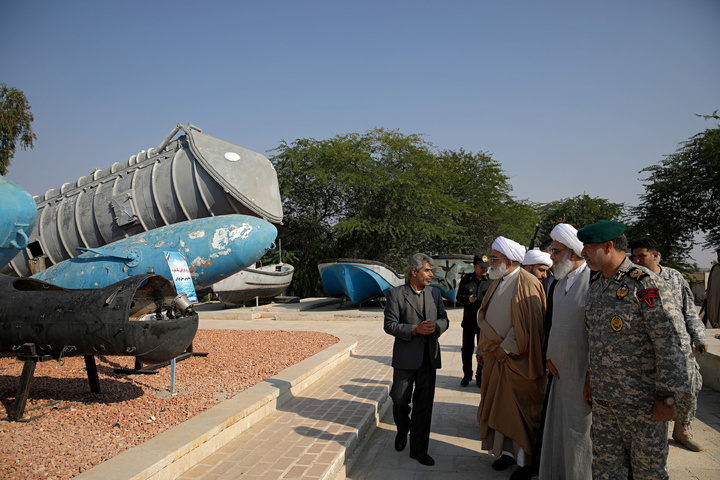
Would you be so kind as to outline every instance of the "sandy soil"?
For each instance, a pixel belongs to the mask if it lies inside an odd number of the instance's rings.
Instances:
[[[5,418],[0,423],[0,479],[65,479],[70,478],[194,416],[337,342],[337,338],[327,334],[312,332],[218,330],[199,330],[193,344],[195,352],[209,352],[208,357],[193,357],[176,364],[175,395],[168,395],[170,384],[170,366],[164,367],[155,375],[127,375],[114,373],[114,368],[133,368],[134,360],[130,357],[96,357],[102,393],[97,395],[90,392],[83,358],[67,358],[62,366],[56,361],[38,362],[23,421],[9,423],[6,412],[14,400],[23,364],[12,358],[0,358],[0,418]]]

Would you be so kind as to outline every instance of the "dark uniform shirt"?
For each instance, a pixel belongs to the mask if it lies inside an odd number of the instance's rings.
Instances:
[[[462,328],[467,328],[476,329],[479,333],[479,328],[477,324],[477,313],[481,305],[484,296],[492,283],[487,274],[479,280],[474,271],[463,275],[458,288],[457,301],[464,306],[463,319],[461,325]],[[477,298],[472,304],[469,299],[472,294],[476,294]]]

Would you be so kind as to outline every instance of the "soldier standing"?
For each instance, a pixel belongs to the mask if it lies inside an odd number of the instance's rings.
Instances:
[[[699,366],[693,352],[701,354],[708,350],[705,328],[698,315],[692,292],[689,285],[680,272],[671,268],[658,265],[659,254],[657,245],[650,237],[643,237],[632,243],[630,247],[632,252],[632,262],[644,267],[657,274],[667,283],[675,297],[675,302],[681,309],[674,318],[676,323],[676,331],[681,342],[691,386],[691,392],[678,392],[678,400],[677,405],[678,415],[675,421],[672,438],[690,450],[697,452],[705,448],[693,437],[691,425],[695,417],[697,405],[697,397],[702,387],[702,378]]]
[[[473,262],[473,271],[462,276],[458,289],[457,300],[464,307],[462,324],[462,337],[461,356],[463,371],[463,376],[460,385],[464,387],[468,385],[473,376],[473,355],[480,331],[477,321],[477,312],[480,307],[485,293],[488,289],[492,282],[487,275],[489,264],[487,255],[475,255]],[[479,388],[481,384],[481,366],[477,365],[476,382]]]
[[[586,304],[586,327],[588,332],[589,366],[583,393],[585,401],[592,409],[593,421],[591,429],[593,448],[592,473],[595,479],[627,479],[630,465],[635,479],[668,479],[667,462],[668,451],[667,422],[677,416],[675,392],[690,390],[684,358],[673,326],[674,299],[666,283],[647,269],[633,265],[626,256],[627,240],[623,234],[625,226],[619,222],[601,220],[578,231],[578,239],[584,243],[582,254],[591,270],[598,272],[591,277]]]

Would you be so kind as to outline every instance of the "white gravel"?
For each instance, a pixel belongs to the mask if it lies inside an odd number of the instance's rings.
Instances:
[[[114,367],[131,368],[135,365],[133,357],[96,357],[102,394],[96,395],[90,392],[83,358],[67,358],[62,366],[56,361],[38,362],[22,422],[8,422],[6,411],[14,401],[23,364],[12,358],[0,358],[0,418],[5,418],[0,423],[0,479],[68,479],[204,411],[220,402],[278,373],[284,369],[336,343],[338,339],[330,335],[316,332],[219,330],[199,330],[193,344],[194,352],[209,352],[207,357],[193,357],[176,363],[175,396],[167,395],[170,384],[170,366],[164,367],[155,375],[127,375],[114,373]]]

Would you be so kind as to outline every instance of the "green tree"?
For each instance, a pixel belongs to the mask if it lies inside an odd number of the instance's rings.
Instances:
[[[665,264],[686,271],[691,268],[687,261],[690,251],[695,244],[697,234],[705,234],[705,239],[702,244],[704,248],[720,249],[720,124],[682,142],[676,152],[666,156],[659,164],[648,167],[639,172],[649,172],[640,204],[631,211],[638,219],[632,229],[633,237],[650,236],[658,243]],[[716,112],[703,118],[720,120]]]
[[[539,216],[537,205],[527,200],[517,200],[510,198],[495,206],[497,215],[501,222],[499,226],[497,234],[513,240],[529,248],[535,232],[535,227],[538,222]],[[539,245],[541,237],[538,234],[538,239],[537,244]]]
[[[283,141],[271,159],[277,171],[283,202],[285,224],[278,229],[284,248],[299,259],[293,283],[294,294],[306,296],[324,294],[317,268],[318,259],[336,257],[372,259],[402,270],[408,257],[418,251],[434,254],[449,253],[476,253],[489,243],[501,224],[498,205],[509,199],[510,186],[500,164],[484,153],[438,151],[420,135],[405,135],[396,130],[377,128],[362,134],[355,133],[339,135],[327,140],[299,139],[290,144]]]
[[[31,108],[23,92],[3,83],[0,86],[0,175],[5,175],[15,153],[18,141],[22,149],[33,148],[33,143],[36,137],[32,130],[31,124],[34,118],[31,112]]]
[[[626,205],[622,203],[614,203],[602,198],[593,198],[584,193],[582,195],[537,205],[540,216],[540,223],[541,227],[538,236],[540,242],[550,237],[550,232],[559,223],[567,223],[578,229],[601,220],[615,220],[628,224]]]

